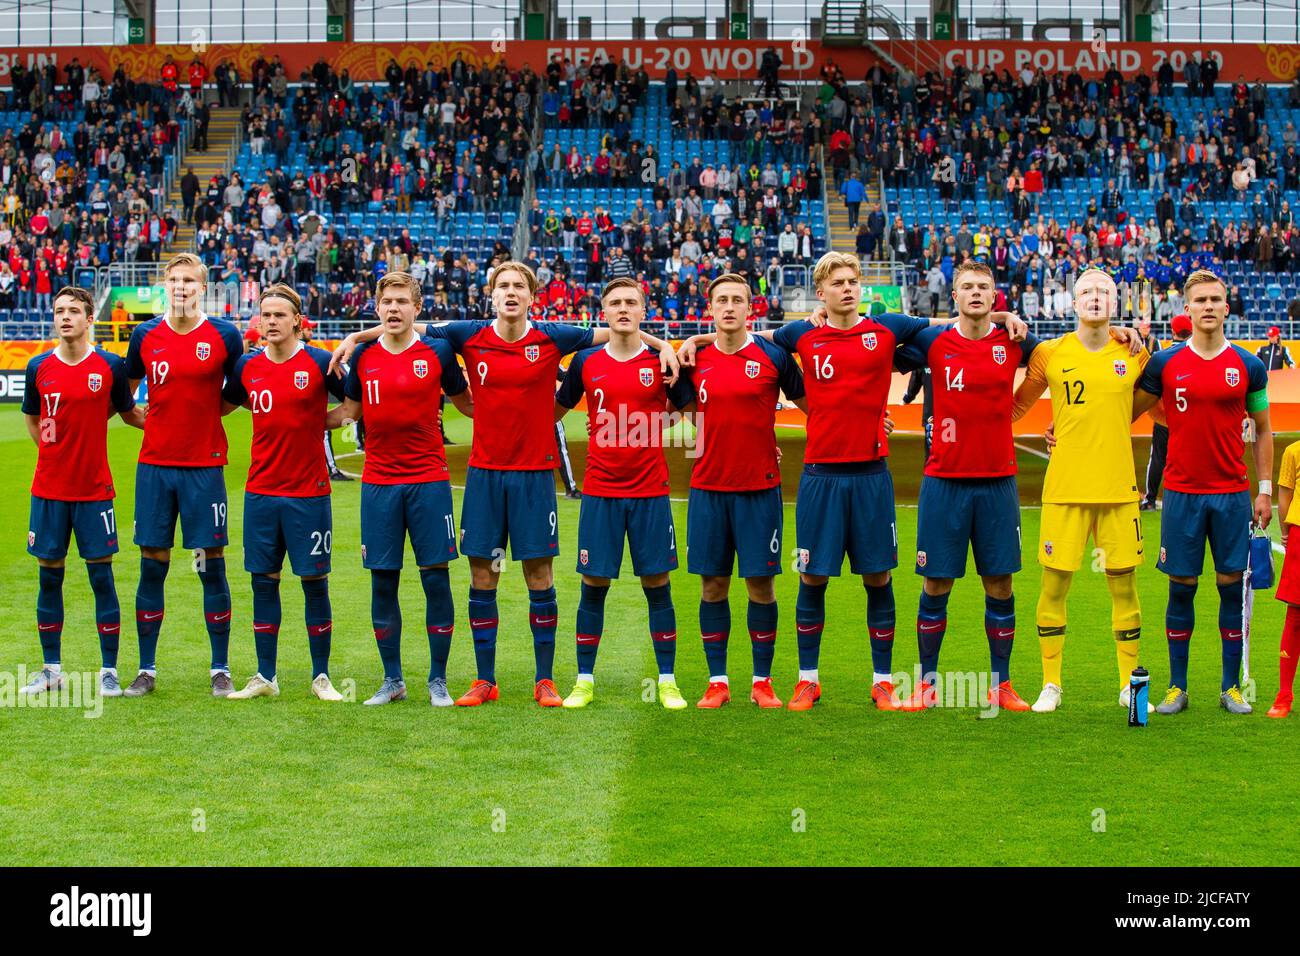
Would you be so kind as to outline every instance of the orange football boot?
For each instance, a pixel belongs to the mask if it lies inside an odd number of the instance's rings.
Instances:
[[[874,683],[871,690],[871,698],[878,710],[887,711],[897,711],[905,709],[903,703],[898,697],[892,683],[888,681]]]
[[[1011,711],[1021,712],[1030,711],[1030,705],[1021,698],[1008,680],[1000,683],[995,691],[990,691],[989,701],[992,705],[996,694],[996,703],[999,708]]]
[[[775,694],[770,677],[752,684],[751,701],[757,704],[762,708],[783,708],[783,703]]]
[[[729,684],[720,682],[710,682],[704,696],[697,704],[697,708],[712,709],[717,709],[730,701]]]
[[[1267,712],[1267,716],[1271,718],[1284,718],[1289,716],[1292,708],[1293,700],[1292,696],[1279,693],[1273,704]]]
[[[914,712],[937,707],[937,693],[935,688],[932,684],[922,681],[908,699],[900,702],[899,710],[905,712]]]
[[[819,701],[821,692],[819,683],[805,680],[799,680],[794,689],[787,709],[794,711],[804,711],[812,709],[813,705]]]
[[[535,683],[534,697],[536,702],[543,707],[563,707],[563,699],[559,696],[552,679],[544,679]]]
[[[489,701],[496,701],[499,696],[499,690],[496,684],[484,680],[476,679],[466,693],[456,701],[456,705],[465,707],[478,706]]]

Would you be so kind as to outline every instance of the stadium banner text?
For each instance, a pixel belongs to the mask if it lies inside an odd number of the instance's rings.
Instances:
[[[653,80],[663,78],[671,67],[683,79],[688,71],[700,79],[714,72],[720,79],[755,78],[764,50],[775,47],[780,53],[784,79],[813,79],[827,59],[837,63],[851,82],[859,82],[879,58],[868,48],[824,48],[819,40],[727,41],[686,39],[667,41],[467,41],[390,44],[381,43],[213,44],[197,54],[190,46],[36,47],[0,54],[0,86],[10,85],[10,72],[17,62],[32,70],[50,63],[63,68],[75,58],[83,65],[95,65],[107,78],[121,65],[131,78],[156,81],[167,55],[183,65],[198,57],[212,72],[220,63],[233,63],[246,82],[256,59],[279,56],[291,82],[322,59],[337,71],[347,70],[355,81],[380,81],[391,59],[403,68],[448,67],[459,56],[475,67],[503,62],[512,69],[529,65],[540,73],[554,53],[582,65],[599,60],[625,61],[632,70],[643,68]],[[1215,57],[1225,78],[1243,74],[1249,82],[1290,83],[1300,65],[1300,44],[1277,44],[955,41],[931,43],[946,71],[955,67],[1057,71],[1078,70],[1083,76],[1100,76],[1113,66],[1126,74],[1140,71],[1154,75],[1167,61],[1179,79],[1188,59]],[[915,46],[898,40],[879,43],[902,63],[912,62]]]

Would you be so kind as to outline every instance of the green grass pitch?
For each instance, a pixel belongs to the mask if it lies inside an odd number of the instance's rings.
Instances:
[[[501,589],[500,702],[477,710],[433,710],[421,692],[428,661],[418,577],[409,570],[402,582],[409,702],[384,708],[322,704],[311,697],[301,590],[285,579],[279,698],[237,703],[210,698],[198,582],[180,561],[168,579],[168,611],[159,651],[159,691],[149,699],[106,701],[96,720],[77,709],[0,708],[0,840],[6,864],[117,865],[160,864],[832,864],[898,865],[1297,864],[1300,844],[1280,837],[1294,825],[1298,723],[1262,717],[1276,689],[1281,607],[1269,593],[1256,601],[1253,656],[1261,706],[1250,718],[1232,718],[1217,709],[1219,658],[1214,587],[1201,585],[1192,655],[1192,710],[1132,731],[1115,699],[1117,679],[1104,581],[1084,568],[1071,594],[1064,709],[1054,715],[1006,714],[982,720],[974,708],[911,714],[878,714],[869,703],[870,668],[861,584],[850,576],[831,582],[822,661],[823,701],[812,713],[759,712],[746,700],[749,656],[741,582],[732,591],[731,675],[740,699],[721,711],[669,713],[642,698],[643,680],[655,672],[640,589],[628,571],[609,597],[594,706],[582,712],[542,711],[531,702],[532,656],[519,565],[509,566]],[[40,661],[34,625],[35,563],[24,551],[29,482],[36,454],[15,406],[0,412],[5,491],[0,497],[0,672]],[[359,561],[358,484],[334,488],[334,680],[354,679],[359,698],[377,687],[380,668],[369,626],[369,583]],[[239,545],[250,423],[242,411],[227,419],[232,540],[227,559],[235,602],[232,664],[240,687],[253,666],[249,590]],[[115,567],[123,612],[121,672],[129,680],[137,661],[132,612],[139,557],[129,539],[138,433],[114,423],[110,443],[123,544]],[[1017,686],[1031,701],[1041,682],[1033,622],[1039,575],[1032,558],[1039,512],[1023,510],[1027,565],[1016,581],[1020,634],[1011,669]],[[988,667],[979,583],[973,575],[955,588],[942,667],[973,672]],[[558,685],[566,694],[575,671],[571,629],[580,579],[573,572],[578,504],[560,498]],[[1159,515],[1143,515],[1149,560],[1139,577],[1147,628],[1142,656],[1158,692],[1168,675],[1163,635],[1165,580],[1153,567]],[[66,585],[65,669],[88,672],[99,666],[92,605],[82,564],[72,560]],[[896,671],[915,666],[914,616],[920,584],[910,568],[916,509],[900,503]],[[682,570],[673,579],[679,626],[678,681],[693,702],[707,680],[696,620],[698,582]],[[796,575],[778,578],[781,620],[776,663],[777,691],[788,696],[796,671],[793,621]],[[451,567],[459,623],[449,668],[454,692],[474,676],[465,613],[468,573],[463,559]],[[919,464],[916,440],[897,440],[893,464],[901,502],[913,502]],[[1034,501],[1043,462],[1025,455],[1024,495]],[[468,422],[456,421],[453,476],[462,469]],[[799,437],[783,436],[788,475],[797,473]],[[793,547],[793,504],[787,505],[786,551]],[[679,536],[685,536],[685,504],[676,505]]]

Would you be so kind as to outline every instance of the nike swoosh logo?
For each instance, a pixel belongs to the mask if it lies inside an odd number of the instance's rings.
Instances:
[[[956,353],[945,353],[944,358],[945,360],[949,360],[953,359],[957,357]]]
[[[266,624],[254,622],[253,629],[256,633],[268,633],[277,630],[276,625],[267,623]]]
[[[1069,368],[1063,368],[1062,370],[1062,374],[1067,374],[1075,369],[1077,367],[1071,367]]]
[[[593,382],[599,381],[606,377],[605,375],[601,375],[599,376],[593,376],[592,379]]]
[[[454,625],[440,626],[435,625],[429,628],[429,632],[436,634],[451,634],[454,630]]]
[[[818,625],[797,625],[797,632],[803,634],[816,632],[822,630],[822,626]]]
[[[580,635],[576,637],[576,643],[579,645],[591,645],[599,643],[599,637]]]
[[[1175,378],[1176,381],[1181,381],[1185,379],[1190,377],[1191,373],[1185,373],[1187,374],[1177,375]]]
[[[152,354],[158,354],[165,351],[165,347],[163,348],[156,348],[152,350]]]
[[[485,627],[497,623],[497,619],[473,619],[471,618],[469,623],[471,627]]]
[[[38,623],[38,631],[43,632],[48,632],[60,630],[62,629],[63,625],[62,623]]]
[[[211,620],[215,623],[220,623],[230,619],[231,613],[231,611],[224,612],[213,614]]]
[[[534,618],[534,623],[541,626],[550,626],[556,624],[558,619],[554,617],[549,617],[545,618],[541,617]]]
[[[751,634],[751,639],[756,642],[770,642],[774,641],[776,636],[775,632],[756,632]]]
[[[140,618],[145,621],[153,621],[161,619],[164,613],[163,611],[151,612],[145,611],[140,613]]]
[[[116,624],[105,624],[99,626],[100,632],[104,634],[112,634],[120,632],[120,625]]]
[[[822,342],[818,342],[813,345],[814,349],[820,348],[829,343]]]
[[[923,632],[931,632],[942,629],[946,625],[942,623],[931,623],[933,624],[920,623],[917,628]]]

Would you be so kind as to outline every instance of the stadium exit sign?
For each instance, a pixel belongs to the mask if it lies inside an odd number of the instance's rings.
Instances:
[[[344,33],[344,19],[342,15],[327,15],[326,36],[327,42],[343,42],[345,38]]]
[[[128,42],[133,45],[146,43],[145,19],[141,18],[129,18],[128,23]]]

